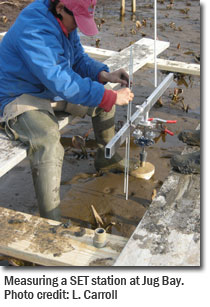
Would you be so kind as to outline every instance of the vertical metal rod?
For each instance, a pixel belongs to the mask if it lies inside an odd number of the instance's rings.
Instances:
[[[126,200],[128,200],[128,192],[129,174],[129,169],[130,151],[130,134],[126,137],[126,141],[125,158],[125,162],[124,181],[124,192],[126,195]],[[133,75],[133,62],[132,45],[130,48],[130,54],[129,73],[129,88],[132,89]],[[131,115],[132,111],[132,103],[131,101],[128,105],[127,110],[127,123],[130,124]]]
[[[124,192],[126,195],[126,201],[128,198],[128,188],[129,172],[129,158],[130,142],[130,136],[129,136],[127,137],[126,138],[126,144],[125,161],[125,165],[124,182]]]
[[[129,73],[129,89],[133,90],[132,89],[133,81],[133,48],[131,45],[130,50],[130,58]],[[128,120],[130,121],[132,110],[132,101],[127,105],[129,106],[128,111],[129,109],[129,113]]]
[[[128,200],[128,192],[129,176],[129,169],[130,153],[130,135],[129,133],[128,140],[128,144],[127,149],[128,147],[127,152],[127,171],[126,176],[127,174],[126,185],[126,200]]]
[[[154,0],[154,86],[157,87],[157,57],[156,48],[157,32],[157,0]]]
[[[125,154],[125,162],[124,177],[124,193],[126,193],[127,183],[127,156],[128,142],[128,137],[126,137],[126,141]]]

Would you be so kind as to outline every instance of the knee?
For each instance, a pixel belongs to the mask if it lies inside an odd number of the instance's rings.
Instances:
[[[61,143],[60,142],[60,133],[58,129],[49,129],[51,130],[43,131],[41,135],[37,136],[31,140],[31,153],[38,156],[38,160],[43,162],[50,161],[59,161],[63,160],[64,153],[64,149]]]

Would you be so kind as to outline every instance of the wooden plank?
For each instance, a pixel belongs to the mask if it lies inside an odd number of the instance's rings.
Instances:
[[[181,62],[179,61],[174,61],[162,59],[157,59],[157,63],[159,71],[160,70],[164,70],[172,72],[176,72],[181,73],[195,75],[200,76],[200,65],[198,64]],[[94,47],[84,46],[85,52],[86,52],[91,56],[97,59],[101,60],[105,60],[113,56],[117,56],[119,52],[103,49],[98,48]],[[144,67],[150,68],[154,68],[154,61],[152,60],[147,63]]]
[[[19,141],[15,141],[13,142],[7,137],[3,131],[0,131],[0,177],[7,173],[7,172],[23,160],[27,155],[26,146],[22,145]]]
[[[199,191],[200,185],[200,175],[183,175],[172,171],[162,186],[158,194],[151,204],[143,218],[135,230],[116,262],[115,266],[200,266],[200,195]]]
[[[115,235],[107,234],[107,245],[103,248],[97,248],[93,246],[93,241],[94,231],[90,229],[86,229],[74,226],[66,228],[58,222],[7,209],[0,207],[0,253],[9,256],[46,266],[100,266],[113,265],[128,239]]]
[[[120,15],[122,18],[125,14],[125,0],[121,0],[121,6],[120,11]]]
[[[99,48],[88,46],[83,46],[86,53],[88,53],[89,56],[99,60],[103,60],[103,61],[110,57],[111,57],[118,54],[118,52],[110,50]]]
[[[134,73],[149,62],[153,61],[154,57],[154,41],[153,39],[143,38],[132,45],[133,47],[133,73]],[[129,70],[129,65],[130,47],[127,47],[121,51],[116,55],[106,60],[104,63],[107,64],[110,69],[110,71],[114,71],[123,68],[127,71],[128,74]],[[159,41],[157,41],[157,52],[156,50],[157,55],[159,54],[168,48],[170,44],[169,42]],[[111,87],[114,88],[119,85],[111,83],[110,84]]]
[[[191,64],[178,61],[173,61],[162,59],[157,59],[157,66],[159,70],[164,70],[172,72],[176,72],[181,73],[195,75],[200,76],[200,65],[198,64]],[[154,61],[153,61],[146,63],[146,67],[150,68],[154,68]]]

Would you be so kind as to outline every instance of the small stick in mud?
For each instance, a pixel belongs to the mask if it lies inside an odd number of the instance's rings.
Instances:
[[[134,15],[136,12],[136,0],[131,0],[131,10]]]
[[[108,231],[110,227],[113,227],[111,226],[116,225],[116,222],[110,222],[105,228],[106,231]]]
[[[87,156],[87,152],[85,146],[85,138],[78,135],[74,136],[72,138],[72,145],[76,148],[81,150],[85,158],[86,157],[87,159],[88,154]]]
[[[103,220],[102,219],[97,212],[93,205],[91,205],[91,208],[94,216],[97,224],[103,226],[104,224]]]
[[[121,0],[120,16],[122,17],[125,16],[125,0]]]
[[[155,189],[153,189],[151,198],[152,200],[153,201],[157,194],[157,190]]]

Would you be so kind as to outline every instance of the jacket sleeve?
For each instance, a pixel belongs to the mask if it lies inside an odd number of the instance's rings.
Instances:
[[[104,95],[104,86],[98,82],[92,81],[89,77],[83,78],[71,68],[72,64],[68,62],[65,56],[65,52],[59,37],[54,34],[54,29],[50,30],[49,27],[35,30],[33,26],[33,30],[28,27],[19,35],[17,42],[17,51],[22,58],[23,62],[27,66],[31,73],[37,77],[44,86],[56,96],[59,96],[63,99],[72,103],[93,107],[99,105]]]
[[[83,77],[89,77],[94,81],[99,81],[98,78],[99,74],[101,71],[105,71],[109,72],[109,70],[108,66],[100,62],[93,59],[86,54],[80,42],[80,38],[75,30],[74,35],[74,49],[75,59],[73,69],[79,74]]]

